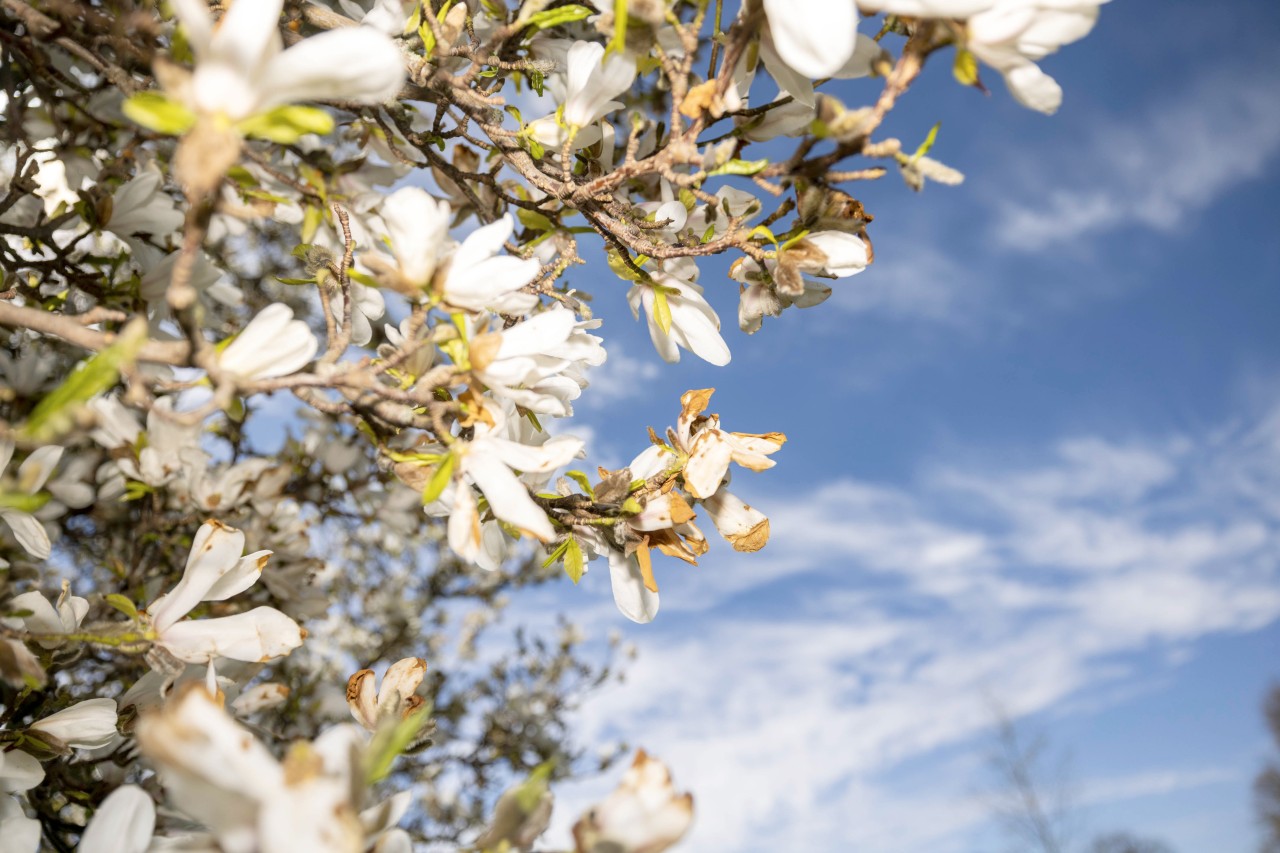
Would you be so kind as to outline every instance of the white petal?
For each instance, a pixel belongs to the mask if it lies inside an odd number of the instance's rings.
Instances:
[[[144,853],[151,842],[155,824],[156,813],[153,800],[137,785],[123,785],[106,797],[96,811],[85,832],[78,847],[79,853]]]
[[[253,76],[264,64],[271,54],[279,49],[280,39],[278,27],[284,0],[254,0],[254,2],[233,4],[215,27],[210,44],[210,55],[249,76]]]
[[[466,469],[488,501],[493,512],[496,517],[530,533],[545,543],[554,537],[554,530],[544,511],[534,502],[525,486],[500,459],[487,453],[473,451],[466,459]]]
[[[13,793],[25,791],[39,784],[44,778],[45,773],[39,761],[27,753],[17,750],[0,750],[0,792]]]
[[[728,469],[733,453],[732,447],[721,431],[707,429],[698,434],[694,441],[684,468],[684,478],[686,487],[692,497],[702,499],[709,498],[719,487]]]
[[[42,560],[48,559],[51,553],[51,544],[47,533],[42,524],[30,514],[10,509],[0,509],[0,518],[7,522],[19,544],[32,556]]]
[[[492,453],[510,467],[525,473],[550,473],[578,456],[583,450],[583,441],[571,436],[557,436],[536,447],[505,439],[490,437],[482,439],[485,451]]]
[[[191,663],[205,663],[215,657],[224,657],[247,662],[262,662],[285,655],[302,645],[301,629],[292,619],[274,608],[262,606],[243,613],[211,619],[190,620],[177,623],[161,633],[160,644],[178,659]]]
[[[645,587],[638,561],[634,556],[627,558],[620,552],[610,550],[608,557],[613,595],[616,604],[621,613],[632,621],[639,623],[648,623],[654,619],[659,609],[659,595]]]
[[[38,853],[41,839],[41,825],[38,820],[27,817],[19,800],[4,795],[0,800],[0,849],[5,853]]]
[[[172,591],[156,600],[148,609],[157,631],[163,631],[183,617],[200,602],[225,574],[238,568],[244,548],[244,533],[216,522],[205,522],[197,532],[181,579]]]
[[[31,453],[18,469],[18,478],[20,486],[26,490],[28,494],[33,494],[43,487],[57,465],[62,456],[64,448],[54,445],[39,448]]]
[[[356,27],[333,30],[307,38],[274,57],[264,70],[265,81],[262,109],[304,100],[339,100],[365,104],[383,103],[396,95],[404,84],[406,77],[404,58],[398,46],[388,36],[369,27]]]
[[[419,187],[404,187],[389,195],[382,205],[383,220],[387,227],[392,250],[400,266],[401,273],[413,284],[426,285],[435,269],[437,261],[448,239],[448,228],[451,212],[448,203],[436,199]]]
[[[480,522],[476,503],[470,487],[461,483],[455,491],[454,503],[447,522],[447,534],[450,547],[459,557],[474,563],[479,552],[481,541]]]
[[[810,78],[828,77],[837,72],[854,52],[857,15],[852,0],[763,0],[774,44],[780,57],[791,67]]]
[[[117,714],[115,701],[107,697],[86,700],[42,719],[33,724],[29,728],[49,734],[70,746],[88,749],[98,748],[112,741],[116,735]]]
[[[1046,74],[1034,63],[1028,62],[1005,71],[1004,78],[1009,91],[1018,102],[1031,109],[1050,115],[1056,112],[1061,105],[1063,94],[1060,85],[1050,76]]]
[[[242,557],[234,568],[222,575],[204,595],[203,601],[221,601],[231,597],[249,588],[258,580],[272,552],[264,550]]]

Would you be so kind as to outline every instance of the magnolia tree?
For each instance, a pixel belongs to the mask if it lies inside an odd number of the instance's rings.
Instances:
[[[928,155],[934,137],[905,146],[880,128],[935,53],[962,85],[980,88],[998,73],[1019,103],[1051,114],[1062,92],[1036,61],[1089,32],[1101,0],[753,0],[737,8],[720,0],[458,0],[352,2],[155,0],[0,0],[5,91],[0,210],[0,849],[11,850],[401,851],[421,847],[532,850],[551,817],[551,782],[590,765],[569,736],[569,715],[583,694],[611,676],[617,653],[586,652],[574,625],[479,646],[515,589],[607,570],[620,616],[643,623],[657,616],[663,559],[694,562],[720,538],[739,553],[766,546],[769,520],[730,491],[731,473],[769,469],[784,435],[732,431],[709,411],[711,388],[666,403],[669,428],[635,427],[636,458],[616,471],[595,466],[572,428],[573,406],[608,353],[602,333],[628,318],[592,316],[591,289],[622,287],[664,361],[689,355],[725,367],[732,357],[699,276],[699,259],[725,255],[741,328],[750,334],[791,307],[814,308],[872,262],[867,213],[853,190],[896,171],[912,189],[962,177]],[[685,835],[694,813],[660,761],[637,752],[616,790],[574,824],[577,851],[662,851]]]

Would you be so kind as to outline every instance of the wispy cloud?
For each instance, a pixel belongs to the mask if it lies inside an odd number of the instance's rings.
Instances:
[[[1280,151],[1280,110],[1276,109],[1275,93],[1280,84],[1280,73],[1271,58],[1253,65],[1223,69],[1134,115],[1101,123],[1089,137],[1078,141],[1078,152],[1062,172],[1052,177],[1050,185],[1029,188],[1021,199],[1001,203],[992,238],[1009,249],[1030,252],[1123,227],[1136,226],[1167,232],[1190,229],[1189,219],[1211,205],[1229,191],[1261,173]]]
[[[1180,647],[1208,634],[1252,630],[1280,618],[1280,517],[1273,495],[1280,492],[1280,407],[1250,426],[1235,425],[1202,435],[1115,442],[1090,436],[1060,442],[1037,460],[928,469],[910,488],[893,488],[842,480],[794,497],[771,495],[775,540],[759,558],[662,574],[664,616],[646,631],[642,655],[622,686],[589,703],[580,732],[588,743],[622,736],[672,761],[680,783],[698,794],[698,821],[689,848],[727,850],[828,849],[836,837],[853,850],[963,850],[964,829],[981,822],[984,812],[959,778],[930,778],[905,791],[893,777],[903,763],[989,732],[992,695],[1014,716],[1067,707],[1066,702],[1110,691],[1138,675],[1137,652]],[[1167,767],[1087,785],[1090,802],[1151,795],[1219,781],[1223,771],[1174,771]],[[603,782],[565,791],[565,818],[599,791]]]

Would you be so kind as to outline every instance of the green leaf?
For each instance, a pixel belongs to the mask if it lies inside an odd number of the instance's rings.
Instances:
[[[365,757],[365,776],[367,784],[374,784],[387,776],[395,759],[411,746],[429,721],[430,706],[425,705],[414,712],[392,724],[380,725],[369,744]]]
[[[544,561],[541,565],[542,568],[546,568],[563,558],[568,547],[568,543],[573,539],[569,537],[555,548]]]
[[[517,218],[523,226],[531,230],[540,232],[553,231],[557,228],[555,225],[548,217],[541,213],[525,208],[517,208]]]
[[[456,456],[450,452],[442,458],[423,490],[422,497],[423,505],[430,504],[439,498],[452,478],[452,474],[456,464]]]
[[[578,484],[585,494],[594,500],[595,498],[595,493],[589,479],[585,473],[575,470],[569,470],[565,475]]]
[[[125,100],[121,107],[125,116],[136,123],[151,130],[168,135],[182,135],[196,123],[197,115],[185,105],[172,99],[160,92],[140,92]]]
[[[659,327],[665,335],[669,335],[672,324],[672,316],[666,292],[655,287],[654,292],[653,317]]]
[[[291,286],[298,286],[315,284],[316,280],[314,276],[309,278],[292,278],[276,277],[277,281],[283,284]]]
[[[760,224],[754,228],[749,236],[753,238],[757,236],[761,236],[768,240],[776,249],[779,245],[779,241],[769,228]]]
[[[115,593],[104,596],[104,602],[131,619],[135,619],[139,616],[136,606],[130,599],[123,595]]]
[[[281,144],[292,144],[308,133],[326,135],[334,130],[334,121],[331,115],[322,109],[299,105],[284,105],[242,120],[236,126],[246,136],[266,139]]]
[[[972,52],[963,48],[958,47],[953,64],[953,75],[957,81],[963,85],[975,87],[979,86],[978,64],[976,58]]]
[[[750,161],[735,158],[707,173],[711,176],[731,175],[738,176],[749,176],[757,174],[769,165],[768,158]]]
[[[136,318],[121,331],[116,341],[78,365],[64,382],[41,400],[21,430],[25,437],[38,443],[48,443],[72,428],[82,408],[89,400],[113,387],[117,382],[122,369],[133,364],[147,340],[147,324],[144,318]]]
[[[571,536],[566,540],[567,545],[564,555],[564,567],[566,572],[575,585],[579,582],[585,571],[585,562],[582,550],[576,539]]]
[[[540,30],[547,29],[564,24],[582,20],[595,13],[592,9],[579,5],[569,5],[538,12],[529,18],[527,26]]]
[[[929,152],[935,143],[940,126],[940,122],[936,122],[931,128],[925,139],[910,158],[908,163],[913,163]]]

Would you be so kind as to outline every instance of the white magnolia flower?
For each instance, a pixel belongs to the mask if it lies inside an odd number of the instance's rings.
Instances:
[[[472,371],[495,396],[507,399],[535,413],[564,417],[572,414],[571,402],[579,397],[586,381],[581,372],[587,366],[599,366],[607,357],[598,336],[588,334],[585,329],[598,327],[599,321],[579,322],[573,311],[557,308],[534,316],[510,328],[481,334],[472,340],[470,351]]]
[[[230,616],[184,621],[184,617],[201,602],[225,600],[249,588],[258,580],[271,552],[259,551],[242,557],[245,541],[244,533],[210,520],[197,531],[181,581],[169,592],[159,597],[147,609],[156,637],[156,643],[178,659],[190,663],[207,663],[217,656],[248,662],[266,660],[286,655],[302,644],[301,628],[292,619],[274,608],[264,606]]]
[[[539,261],[532,259],[523,259],[501,254],[503,244],[514,232],[514,220],[505,214],[501,219],[477,229],[467,236],[449,259],[449,268],[443,282],[441,297],[444,304],[470,311],[490,310],[499,313],[514,315],[528,313],[538,302],[537,295],[520,292],[520,288],[530,283],[536,276],[540,268]]]
[[[11,611],[29,611],[31,615],[3,620],[5,624],[38,634],[63,634],[75,632],[88,612],[90,603],[85,599],[70,594],[70,584],[64,581],[62,591],[54,605],[38,591],[30,591],[12,598],[6,608]],[[47,638],[36,641],[42,648],[49,649],[57,648],[63,642],[55,638]]]
[[[1060,48],[1086,36],[1097,20],[1100,5],[1109,0],[859,0],[859,5],[867,12],[885,12],[908,16],[967,20],[965,46],[979,59],[1002,73],[1009,91],[1020,104],[1051,115],[1061,104],[1062,90],[1055,80],[1040,69],[1036,62]]]
[[[137,785],[128,784],[121,786],[108,795],[97,808],[82,837],[78,850],[82,853],[144,853],[151,843],[155,825],[156,813],[155,805],[148,794]]]
[[[392,253],[398,265],[398,281],[395,289],[405,292],[424,291],[429,290],[432,279],[440,262],[452,244],[448,234],[452,213],[448,203],[435,198],[419,187],[404,187],[387,196],[381,206],[382,220],[386,227]]]
[[[452,213],[447,203],[436,199],[417,187],[408,187],[395,191],[383,204],[382,213],[397,265],[394,269],[377,255],[364,255],[364,262],[398,291],[412,294],[431,293],[448,307],[473,312],[487,310],[509,315],[525,314],[538,304],[538,296],[520,291],[538,274],[540,263],[533,259],[523,259],[501,254],[504,243],[514,232],[514,222],[509,215],[476,229],[458,246],[448,238],[448,228]]]
[[[557,101],[564,106],[558,122],[556,116],[545,117],[530,123],[530,130],[542,145],[558,150],[572,134],[575,148],[587,147],[600,139],[602,133],[596,123],[607,114],[622,107],[622,103],[612,99],[631,88],[636,72],[635,61],[624,54],[613,54],[606,59],[604,46],[594,42],[577,42],[567,51],[562,85],[558,74],[551,82]]]
[[[764,316],[779,316],[784,309],[793,305],[802,308],[812,307],[826,300],[833,292],[827,284],[812,280],[811,276],[836,279],[849,277],[865,270],[870,260],[866,244],[857,235],[836,231],[820,231],[810,234],[773,258],[767,259],[763,267],[752,258],[737,259],[731,267],[730,277],[742,283],[739,308],[739,326],[750,335],[759,330]]]
[[[138,175],[118,188],[112,196],[111,213],[105,228],[123,238],[131,237],[138,234],[150,234],[160,239],[175,232],[182,226],[184,216],[170,196],[163,191],[164,176],[156,166],[152,165],[140,171]]]
[[[689,831],[693,818],[693,799],[690,793],[677,794],[672,784],[670,773],[666,766],[639,749],[632,765],[617,788],[603,801],[587,811],[574,826],[573,831],[577,853],[660,853],[677,843]]]
[[[217,356],[219,367],[227,373],[246,379],[264,379],[292,374],[310,362],[319,348],[319,343],[305,322],[293,319],[292,309],[281,303],[275,303],[263,309]]]
[[[821,78],[849,79],[869,76],[874,62],[884,53],[874,40],[856,32],[858,14],[853,0],[762,0],[768,23],[760,42],[760,57],[781,89],[804,106],[813,107],[815,102],[812,81]]]
[[[88,749],[94,749],[107,745],[117,736],[117,713],[115,700],[107,698],[95,698],[80,702],[37,721],[28,727],[29,731],[45,734],[70,747]]]
[[[365,741],[362,731],[354,725],[335,726],[312,742],[296,742],[281,763],[246,729],[232,719],[201,685],[196,684],[174,696],[159,712],[142,717],[137,728],[138,746],[156,766],[167,793],[174,805],[209,829],[223,853],[287,853],[304,850],[314,853],[349,853],[369,849],[402,815],[410,802],[407,794],[360,812],[365,790],[363,756]]]
[[[674,363],[680,360],[679,348],[686,349],[713,365],[723,366],[729,363],[731,354],[719,331],[720,319],[702,295],[702,288],[692,281],[698,269],[691,259],[679,259],[651,272],[649,280],[636,282],[626,296],[635,316],[638,320],[641,306],[645,309],[651,339],[658,353],[665,361]],[[669,328],[662,328],[669,320]]]
[[[11,441],[0,439],[0,518],[6,522],[20,545],[32,556],[44,560],[51,555],[51,544],[47,531],[33,513],[43,501],[39,494],[62,456],[63,448],[58,446],[46,446],[33,451],[18,468],[16,480],[7,480],[3,478],[15,448]]]
[[[405,80],[404,61],[399,47],[387,35],[369,27],[341,28],[310,37],[284,51],[278,27],[284,0],[254,0],[234,3],[215,25],[206,0],[173,0],[174,11],[184,28],[196,58],[195,70],[183,96],[196,112],[224,115],[233,122],[283,105],[308,100],[342,100],[368,104],[384,102],[398,93]]]
[[[485,497],[494,516],[545,543],[554,537],[554,529],[546,514],[533,500],[526,485],[514,472],[549,473],[577,457],[583,449],[583,441],[569,436],[556,436],[540,446],[531,446],[500,437],[484,424],[478,424],[474,438],[468,442],[457,441],[450,449],[457,457],[454,475],[456,487],[447,526],[449,546],[461,557],[474,561],[482,545],[480,514],[470,485],[474,485]]]
[[[1040,69],[1036,62],[1063,46],[1083,38],[1092,28],[1099,14],[1098,5],[1107,0],[1085,0],[1081,2],[1064,2],[1060,0],[1005,0],[969,19],[967,46],[977,58],[1001,72],[1012,96],[1025,106],[1047,114],[1055,113],[1062,101],[1062,90],[1058,83]]]

